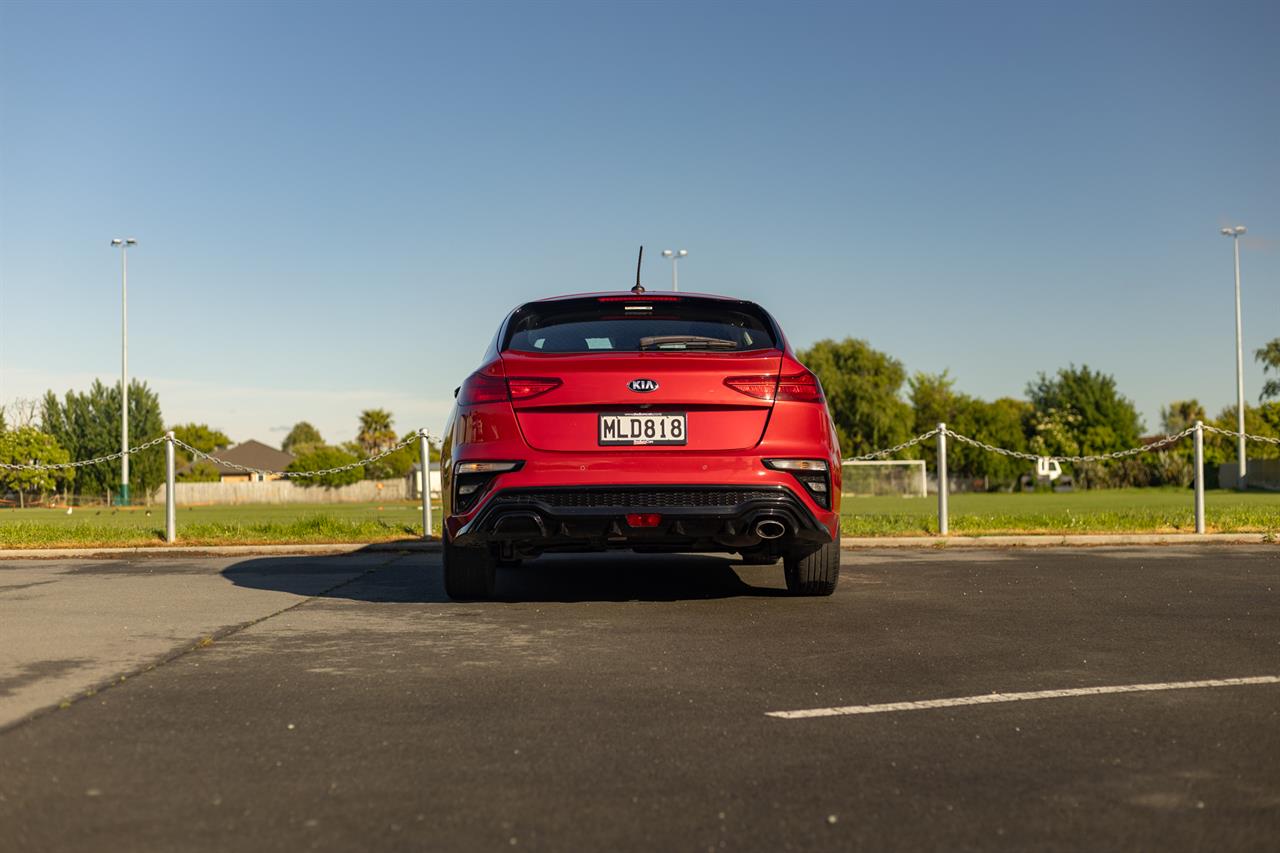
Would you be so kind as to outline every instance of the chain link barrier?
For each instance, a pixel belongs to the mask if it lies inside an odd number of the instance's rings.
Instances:
[[[63,463],[50,463],[20,464],[0,463],[0,469],[17,471],[36,470],[62,470],[80,468],[120,459],[127,454],[131,455],[164,443],[167,439],[164,435],[130,449],[109,455],[86,460]]]
[[[1121,459],[1160,450],[1193,435],[1197,427],[1191,426],[1179,432],[1140,446],[1102,454],[1041,456],[1030,452],[1006,449],[962,434],[947,427],[944,433],[949,437],[968,445],[996,454],[1027,461],[1052,460],[1061,463],[1087,463]],[[937,435],[940,431],[936,428],[898,445],[862,455],[843,458],[842,463],[862,462],[879,460],[921,443]],[[1202,424],[1203,431],[1233,438],[1242,436],[1248,441],[1280,445],[1280,438],[1242,433]]]
[[[859,456],[850,457],[842,460],[843,463],[877,461],[900,451],[919,444],[937,435],[939,430],[934,428],[899,445]]]
[[[174,439],[175,445],[189,451],[196,457],[209,460],[215,464],[231,468],[242,472],[264,476],[272,476],[284,479],[302,479],[346,472],[380,460],[418,441],[421,434],[416,432],[409,438],[376,455],[344,465],[330,468],[307,471],[284,471],[256,468],[229,461],[199,450],[178,439]]]
[[[1009,457],[1033,461],[1044,459],[1060,462],[1079,463],[1098,462],[1124,458],[1155,451],[1168,446],[1194,434],[1196,428],[1192,426],[1180,432],[1142,446],[1101,454],[1074,456],[1041,456],[1032,453],[1005,449],[963,435],[947,428],[947,434],[958,441],[991,452]]]
[[[308,471],[280,471],[256,468],[225,460],[200,450],[175,437],[173,443],[191,453],[197,458],[206,459],[214,463],[247,473],[293,479],[313,477],[344,472],[382,459],[426,437],[430,443],[440,444],[440,438],[422,430],[417,430],[404,440],[376,455],[340,467]],[[132,455],[169,441],[168,436],[161,436],[124,451],[87,460],[63,463],[46,463],[20,464],[0,463],[0,469],[17,471],[74,469],[118,460],[127,454]]]
[[[1280,445],[1280,438],[1242,433],[1235,431],[1223,429],[1208,425],[1203,425],[1203,429],[1208,432],[1216,433],[1224,436],[1236,438],[1243,436],[1248,441],[1253,441]]]
[[[1043,459],[1069,463],[1099,462],[1125,458],[1162,449],[1193,435],[1197,429],[1193,426],[1148,444],[1103,454],[1042,456],[1033,453],[1002,448],[946,428],[946,435],[962,443],[996,454],[1033,462]],[[416,442],[422,437],[438,445],[442,440],[424,430],[418,430],[383,452],[342,466],[308,471],[285,471],[256,468],[226,460],[200,450],[177,438],[173,442],[196,457],[245,473],[289,479],[300,479],[340,473],[378,461]],[[24,471],[37,470],[69,470],[118,460],[127,454],[132,455],[164,443],[168,437],[161,436],[124,451],[91,459],[64,463],[0,464],[0,470]],[[939,429],[935,428],[897,445],[861,455],[844,458],[843,463],[878,461],[938,436]],[[1231,438],[1243,437],[1247,440],[1280,446],[1280,438],[1239,432],[1202,424],[1203,431]]]

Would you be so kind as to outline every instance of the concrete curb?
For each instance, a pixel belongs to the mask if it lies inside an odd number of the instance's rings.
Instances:
[[[327,555],[360,552],[438,552],[442,548],[439,541],[408,540],[400,542],[236,545],[182,546],[161,545],[136,547],[88,548],[0,549],[0,561],[11,559],[103,558],[117,558],[183,556],[305,555]]]
[[[1213,545],[1268,544],[1268,534],[1255,533],[1235,534],[1176,534],[1106,534],[882,537],[845,537],[840,540],[842,549],[893,548],[974,548],[1145,545]],[[405,552],[438,553],[441,549],[440,540],[408,540],[400,542],[183,546],[163,545],[115,548],[0,549],[0,560],[79,558],[144,558],[172,556],[319,555],[347,554],[357,552]]]
[[[1062,535],[925,536],[915,537],[843,537],[840,545],[845,549],[879,548],[1019,547],[1092,546],[1125,545],[1173,545],[1206,544],[1210,545],[1267,544],[1268,534],[1254,533],[1211,534],[1176,533],[1172,534],[1084,534]]]

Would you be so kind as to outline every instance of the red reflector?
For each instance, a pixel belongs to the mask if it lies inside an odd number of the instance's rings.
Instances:
[[[723,381],[726,386],[745,395],[764,400],[773,400],[778,381],[777,376],[759,375],[757,376],[744,376],[728,377]]]
[[[520,400],[532,398],[553,390],[561,385],[562,381],[557,378],[546,378],[514,377],[507,380],[507,384],[510,391],[511,400]]]
[[[806,371],[802,373],[780,377],[778,382],[776,399],[804,402],[821,402],[823,398],[821,386],[816,376],[810,372]]]
[[[662,517],[660,514],[649,513],[645,514],[627,514],[626,519],[628,526],[635,528],[651,528],[656,527],[661,523]]]

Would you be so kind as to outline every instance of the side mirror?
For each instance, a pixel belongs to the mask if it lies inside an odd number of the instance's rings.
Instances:
[[[453,395],[455,399],[457,398],[460,391],[460,386],[456,386],[453,392]]]

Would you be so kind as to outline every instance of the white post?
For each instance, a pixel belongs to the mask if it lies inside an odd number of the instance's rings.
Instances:
[[[1202,421],[1196,420],[1194,436],[1194,462],[1195,466],[1194,493],[1194,503],[1195,533],[1200,534],[1205,533],[1204,478],[1203,427]]]
[[[1238,416],[1238,479],[1237,488],[1242,490],[1246,488],[1247,465],[1246,458],[1245,421],[1245,408],[1242,343],[1241,300],[1239,242],[1239,231],[1244,230],[1238,227],[1233,235],[1235,282],[1235,313],[1237,350],[1236,356]]]
[[[423,503],[422,514],[424,533],[424,539],[430,540],[432,536],[432,519],[429,444],[426,432],[419,430],[421,475],[421,495]]]
[[[948,501],[947,457],[946,427],[945,423],[938,423],[937,445],[938,499],[938,518],[939,534],[944,536],[949,534]]]
[[[121,430],[121,503],[128,503],[129,499],[128,410],[127,333],[127,244],[121,244],[122,262],[122,380],[121,384],[122,396]]]
[[[662,256],[670,258],[672,262],[672,287],[673,291],[678,291],[678,261],[683,257],[687,256],[688,251],[684,249],[675,250],[667,249],[662,251]]]
[[[166,478],[166,542],[173,544],[176,540],[175,449],[174,442],[174,431],[168,431],[165,436]]]

